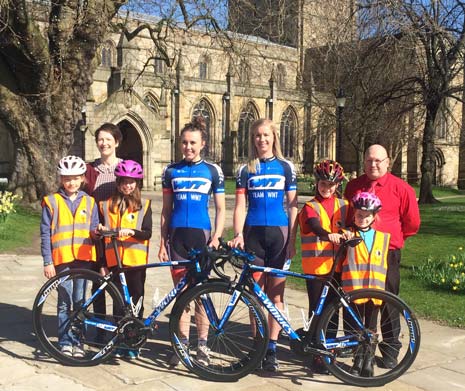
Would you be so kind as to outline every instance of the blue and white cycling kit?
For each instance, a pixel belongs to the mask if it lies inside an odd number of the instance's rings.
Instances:
[[[288,218],[283,203],[286,192],[297,190],[297,182],[295,169],[292,163],[288,161],[274,157],[267,159],[261,159],[256,173],[249,173],[247,166],[246,164],[239,169],[236,181],[236,193],[246,194],[248,199],[248,210],[245,223],[248,226],[288,226]]]
[[[173,193],[173,207],[170,224],[170,228],[177,228],[181,227],[190,228],[197,228],[207,230],[211,230],[211,225],[208,213],[209,198],[211,193],[217,194],[224,193],[224,177],[221,169],[218,165],[201,160],[197,162],[188,162],[182,159],[182,161],[168,165],[163,172],[162,181],[163,193]]]
[[[236,194],[246,194],[248,199],[248,210],[243,233],[246,250],[255,253],[255,264],[262,266],[277,268],[282,268],[286,260],[288,239],[288,218],[283,204],[286,192],[297,190],[294,166],[288,161],[274,157],[260,160],[256,173],[249,173],[246,165],[239,168],[236,184]]]

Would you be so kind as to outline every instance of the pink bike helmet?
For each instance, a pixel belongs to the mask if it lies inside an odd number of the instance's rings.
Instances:
[[[362,210],[370,211],[374,213],[378,212],[382,206],[380,199],[374,194],[369,192],[360,192],[354,196],[352,200],[354,208]]]
[[[143,179],[143,171],[142,166],[138,163],[132,160],[121,160],[117,165],[115,171],[115,177],[127,177],[137,179]]]
[[[338,162],[331,160],[324,160],[314,166],[314,175],[317,180],[325,180],[337,183],[341,183],[344,179],[344,171],[342,166]]]

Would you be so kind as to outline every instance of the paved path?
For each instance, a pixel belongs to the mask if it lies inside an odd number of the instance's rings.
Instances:
[[[167,331],[167,317],[165,313],[160,317],[158,338],[149,341],[139,360],[135,362],[127,362],[123,360],[114,360],[95,367],[81,368],[63,366],[51,359],[40,354],[39,347],[31,328],[31,307],[36,294],[43,281],[40,256],[32,254],[9,255],[0,253],[0,261],[3,272],[0,276],[0,390],[10,391],[49,390],[65,391],[98,390],[124,391],[152,390],[163,391],[172,390],[233,391],[257,390],[265,387],[267,391],[300,390],[313,390],[349,391],[358,389],[342,384],[332,376],[312,376],[300,360],[289,353],[287,340],[279,340],[279,357],[282,369],[276,375],[258,371],[235,383],[229,384],[208,382],[197,378],[182,367],[170,369],[166,363],[170,353]],[[446,391],[465,390],[465,330],[443,327],[428,321],[421,320],[422,339],[420,352],[412,368],[398,380],[375,390],[417,391],[421,390],[436,391]],[[146,307],[150,306],[151,299],[157,287],[160,297],[171,288],[171,281],[163,267],[148,271]],[[286,298],[293,325],[300,327],[300,309],[306,307],[306,293],[287,288]],[[160,196],[150,195],[154,200],[154,233],[158,230]],[[157,252],[158,239],[156,235],[153,241],[152,256]],[[229,199],[228,208],[232,205]]]

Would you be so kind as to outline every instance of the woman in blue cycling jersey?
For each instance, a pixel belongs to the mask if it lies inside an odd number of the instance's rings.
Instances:
[[[297,190],[295,169],[292,163],[284,159],[281,151],[277,129],[273,122],[267,119],[258,119],[251,126],[249,144],[249,157],[248,164],[241,166],[238,171],[236,183],[236,201],[234,213],[234,233],[233,246],[244,247],[255,254],[257,265],[282,269],[286,261],[295,255],[296,220],[297,214]],[[265,273],[257,273],[254,277],[275,305],[282,310],[285,282],[285,278],[275,277],[270,276]],[[270,333],[270,341],[267,353],[263,363],[263,368],[269,371],[276,372],[279,366],[276,357],[276,344],[281,326],[269,315]],[[286,208],[283,206],[286,199]]]
[[[179,162],[168,165],[162,175],[163,203],[160,222],[161,230],[160,250],[158,255],[161,262],[170,260],[175,261],[188,259],[188,254],[191,249],[201,249],[209,242],[212,247],[218,247],[220,238],[223,232],[225,220],[224,176],[220,167],[202,159],[201,152],[206,144],[205,120],[201,117],[195,117],[192,122],[185,125],[181,132],[181,150],[184,158]],[[200,338],[196,359],[208,365],[209,360],[206,337],[208,333],[208,322],[205,339]],[[212,192],[216,208],[213,237],[211,235],[211,225],[208,210],[209,199]],[[186,267],[175,267],[171,269],[173,281],[175,285],[182,279],[186,272]],[[177,356],[173,355],[170,361],[172,367],[178,363]],[[187,344],[189,331],[186,329],[183,343]]]

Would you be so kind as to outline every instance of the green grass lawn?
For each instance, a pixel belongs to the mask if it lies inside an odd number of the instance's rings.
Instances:
[[[39,234],[40,217],[39,213],[30,209],[19,206],[16,207],[17,213],[11,213],[7,218],[5,222],[0,223],[0,252],[11,251],[20,249],[30,247],[35,236],[36,239]]]
[[[449,325],[465,328],[465,295],[458,293],[449,292],[424,286],[413,274],[412,267],[426,261],[428,256],[439,259],[455,252],[460,247],[465,247],[465,239],[463,234],[465,230],[465,219],[463,218],[465,210],[465,196],[457,198],[444,198],[440,204],[424,206],[420,207],[422,223],[419,234],[408,239],[402,255],[401,272],[401,295],[415,310],[422,317],[437,320]],[[434,195],[438,197],[445,196]]]

